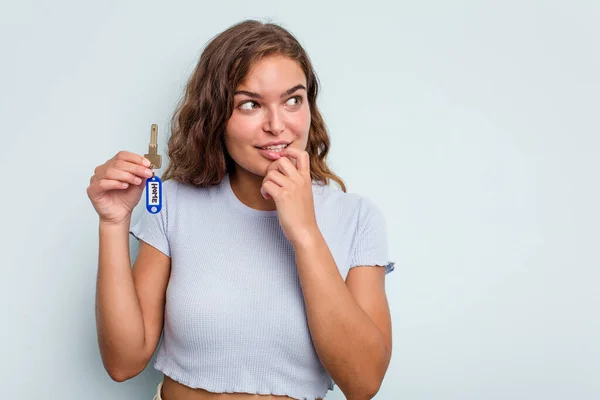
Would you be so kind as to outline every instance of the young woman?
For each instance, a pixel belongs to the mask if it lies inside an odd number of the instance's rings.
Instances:
[[[365,196],[347,193],[344,182],[326,166],[329,138],[317,105],[318,81],[306,51],[290,33],[278,25],[246,20],[227,29],[207,45],[187,85],[184,96],[173,117],[168,148],[169,164],[163,176],[163,208],[158,214],[147,213],[131,227],[131,212],[140,200],[147,179],[152,176],[148,161],[142,155],[123,151],[95,169],[87,193],[99,216],[99,257],[97,291],[97,322],[98,340],[104,366],[113,379],[120,382],[136,376],[146,367],[158,346],[155,368],[164,374],[154,399],[174,400],[321,399],[337,384],[348,399],[370,399],[377,393],[388,366],[392,349],[391,319],[385,292],[385,275],[395,268],[388,258],[386,222],[379,208]],[[130,233],[140,241],[139,253],[131,269],[128,238]]]

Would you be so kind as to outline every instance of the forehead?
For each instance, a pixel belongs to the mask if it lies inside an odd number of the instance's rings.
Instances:
[[[278,96],[281,92],[299,84],[306,86],[306,77],[299,63],[289,58],[281,56],[270,56],[262,59],[255,63],[250,69],[248,73],[237,89],[240,90],[244,89],[259,92],[266,92],[274,90]]]

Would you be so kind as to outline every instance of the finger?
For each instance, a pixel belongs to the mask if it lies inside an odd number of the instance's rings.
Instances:
[[[271,181],[281,187],[284,187],[289,179],[289,178],[284,175],[284,174],[277,170],[273,170],[268,173],[267,174],[263,180],[263,184],[268,181]]]
[[[261,193],[265,199],[273,198],[276,201],[280,198],[283,188],[282,188],[273,182],[271,181],[266,181],[261,187]]]
[[[284,157],[289,157],[293,158],[296,162],[296,167],[299,172],[305,176],[310,176],[310,160],[308,152],[288,146],[279,153]]]
[[[115,160],[121,160],[130,162],[136,164],[142,165],[148,167],[151,165],[150,161],[148,160],[144,157],[138,154],[127,151],[122,150],[117,153],[113,158]]]
[[[110,190],[119,189],[124,189],[123,185],[130,186],[127,184],[119,181],[113,180],[100,180],[89,185],[86,190],[88,195],[91,199],[100,197],[106,192]]]
[[[117,180],[107,179],[102,179],[98,181],[97,185],[102,191],[106,191],[120,189],[124,189],[130,186],[129,185],[128,183]]]
[[[121,170],[128,172],[141,178],[149,178],[153,176],[152,169],[138,164],[123,160],[115,160],[110,163],[112,167]]]
[[[282,173],[286,176],[292,178],[299,176],[299,171],[290,159],[286,157],[282,157],[282,158],[276,161],[278,171]]]
[[[108,168],[105,173],[102,179],[116,180],[136,185],[142,184],[143,178],[136,176],[129,172],[116,168]]]
[[[279,167],[277,163],[278,163],[280,159],[278,159],[270,164],[267,168],[265,176],[271,171],[274,170],[276,171],[279,170]]]

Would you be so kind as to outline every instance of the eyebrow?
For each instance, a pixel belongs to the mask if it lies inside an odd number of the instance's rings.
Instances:
[[[234,96],[240,94],[245,95],[249,97],[258,99],[262,99],[261,95],[257,93],[243,90],[239,90],[234,93]],[[286,97],[286,96],[290,95],[298,90],[302,89],[306,90],[305,86],[301,84],[300,84],[293,87],[282,94],[281,93],[280,98]]]

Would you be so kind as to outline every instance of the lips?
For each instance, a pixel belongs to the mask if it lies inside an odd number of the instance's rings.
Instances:
[[[265,144],[261,146],[255,146],[259,148],[264,148],[274,146],[278,146],[283,145],[288,146],[291,142],[282,141],[278,141],[276,142],[272,142]]]
[[[276,160],[280,158],[281,158],[281,150],[277,151],[267,150],[259,148],[258,149],[259,153],[265,157],[271,160]]]
[[[269,144],[268,146],[275,146],[286,145],[286,146],[281,149],[273,150],[265,149],[260,147],[256,147],[261,154],[262,155],[266,158],[270,159],[271,160],[276,160],[280,158],[281,158],[281,152],[291,145],[291,142],[287,142],[282,141],[278,142],[274,142]]]

